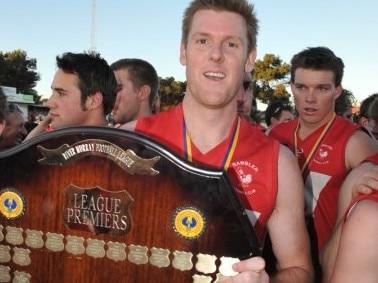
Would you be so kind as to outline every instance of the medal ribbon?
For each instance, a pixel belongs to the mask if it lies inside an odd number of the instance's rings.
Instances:
[[[323,140],[334,121],[336,116],[336,112],[335,114],[334,112],[332,117],[327,123],[321,134],[318,138],[316,142],[313,146],[310,152],[310,153],[306,159],[305,163],[302,165],[301,170],[302,175],[307,168],[322,140]],[[296,129],[294,133],[294,151],[296,156],[298,157],[298,146],[297,135],[299,127],[299,121],[298,121]]]
[[[226,170],[228,169],[229,165],[231,162],[238,140],[240,128],[240,118],[238,117],[236,123],[234,123],[232,136],[223,160],[222,163],[222,168]],[[191,140],[186,128],[185,120],[183,118],[183,129],[184,145],[185,157],[188,161],[192,162],[193,160],[192,153]]]

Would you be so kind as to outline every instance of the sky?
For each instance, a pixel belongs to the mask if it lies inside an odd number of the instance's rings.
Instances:
[[[37,71],[41,78],[36,87],[37,93],[47,99],[51,93],[51,83],[56,70],[56,56],[68,52],[81,52],[95,49],[110,64],[121,58],[139,58],[149,61],[156,69],[160,78],[173,77],[179,81],[185,81],[185,68],[179,64],[179,49],[181,34],[181,22],[183,13],[190,0],[72,0],[57,1],[45,0],[0,0],[1,11],[0,22],[0,52],[7,52],[19,49],[26,51],[28,57],[37,60]],[[353,1],[339,0],[318,0],[314,1],[292,0],[288,1],[278,0],[255,0],[250,2],[254,4],[260,27],[257,43],[258,59],[262,59],[265,54],[275,54],[288,64],[294,54],[310,46],[327,46],[343,59],[345,66],[343,87],[351,91],[359,101],[378,91],[378,86],[374,83],[378,78],[378,18],[376,14],[378,10],[378,1],[374,0]]]

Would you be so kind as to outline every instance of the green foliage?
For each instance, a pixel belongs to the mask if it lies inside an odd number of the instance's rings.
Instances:
[[[40,75],[36,71],[37,62],[36,59],[31,59],[27,57],[27,53],[24,51],[19,49],[9,52],[0,52],[0,85],[13,87],[17,88],[18,93],[28,94],[32,94],[34,96],[34,100],[37,104],[41,98],[33,88],[37,85],[36,84],[40,79]]]
[[[181,102],[184,96],[186,87],[186,82],[175,81],[174,77],[168,77],[164,78],[159,78],[159,91],[161,98],[161,109],[167,109]]]
[[[264,103],[268,104],[276,100],[285,100],[289,101],[290,95],[286,89],[289,84],[290,64],[285,63],[277,56],[273,54],[266,54],[262,60],[260,59],[256,60],[255,67],[252,76],[255,86],[254,93],[255,97]]]

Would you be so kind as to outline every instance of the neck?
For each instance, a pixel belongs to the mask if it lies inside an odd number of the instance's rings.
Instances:
[[[327,123],[333,118],[334,114],[334,112],[332,112],[320,121],[316,123],[310,123],[300,118],[299,119],[299,123],[298,134],[301,139],[303,139],[305,138],[321,127]]]
[[[183,104],[183,108],[185,123],[191,140],[202,153],[206,153],[227,138],[237,116],[237,106],[232,104],[223,108],[215,109],[205,107],[193,102],[193,100],[184,98]]]

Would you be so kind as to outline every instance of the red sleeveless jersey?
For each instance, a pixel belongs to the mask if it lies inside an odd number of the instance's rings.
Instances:
[[[254,127],[243,118],[236,118],[236,120],[240,119],[239,130],[236,138],[237,140],[227,172],[234,187],[255,229],[256,233],[262,242],[266,227],[266,223],[270,216],[273,210],[277,193],[277,179],[279,143],[268,137],[260,130]],[[172,150],[179,155],[185,158],[188,152],[186,135],[182,104],[152,116],[142,118],[137,120],[135,131],[146,135],[154,139]],[[191,143],[191,154],[193,162],[202,166],[216,168],[222,168],[222,163],[232,138],[234,138],[232,129],[228,138],[206,153],[202,153]]]
[[[270,132],[270,136],[277,139],[294,151],[297,150],[298,161],[300,168],[305,167],[302,174],[305,182],[306,210],[306,215],[309,216],[312,214],[318,241],[318,247],[321,248],[330,235],[336,222],[337,216],[337,211],[338,197],[341,185],[348,173],[345,164],[345,150],[347,142],[351,136],[360,127],[339,116],[336,116],[333,122],[325,133],[322,140],[319,139],[326,127],[326,123],[303,140],[297,136],[297,147],[295,150],[295,138],[298,119],[276,125]],[[309,160],[307,168],[305,165],[306,160],[309,156],[313,156]],[[313,146],[319,141],[317,148]],[[310,153],[314,150],[313,154]]]

